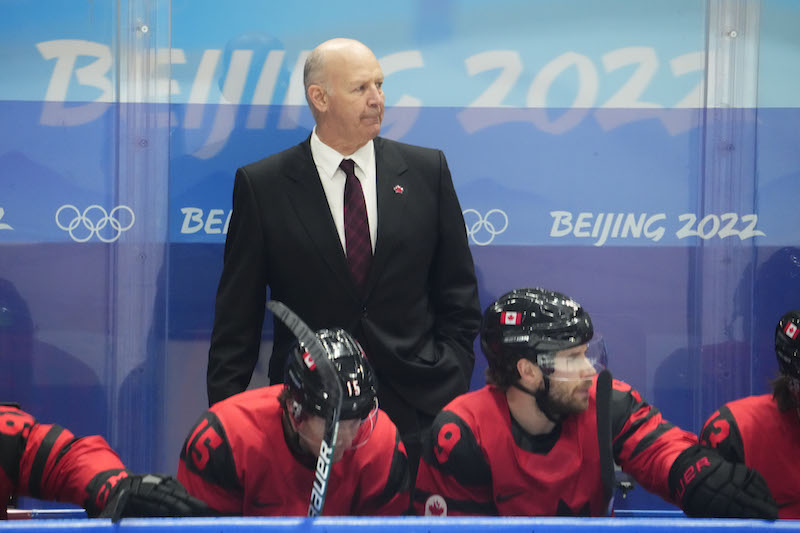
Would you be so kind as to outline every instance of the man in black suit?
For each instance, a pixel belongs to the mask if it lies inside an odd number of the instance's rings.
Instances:
[[[303,143],[237,170],[233,195],[233,212],[226,241],[224,267],[218,290],[208,366],[208,389],[210,405],[247,388],[258,357],[267,285],[272,299],[284,302],[313,329],[341,327],[352,333],[363,346],[379,378],[379,403],[399,428],[415,474],[421,435],[444,404],[468,390],[474,363],[473,343],[481,320],[474,267],[460,207],[443,152],[378,138],[384,111],[383,74],[377,59],[365,44],[349,39],[334,39],[323,43],[310,53],[303,72],[306,96],[317,126]],[[351,227],[345,212],[355,179],[369,228],[363,228],[360,268],[349,263],[359,254],[350,252],[346,236]],[[276,321],[269,375],[272,384],[281,382],[289,346],[294,336]],[[343,160],[352,160],[350,172],[339,167]]]

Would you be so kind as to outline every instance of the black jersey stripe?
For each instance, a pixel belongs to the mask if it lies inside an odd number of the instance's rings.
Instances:
[[[380,496],[380,506],[388,503],[396,494],[410,490],[410,474],[407,456],[400,451],[400,437],[399,432],[396,432],[396,438],[394,450],[389,473],[386,484]]]
[[[643,438],[638,442],[630,456],[629,459],[633,459],[640,453],[646,449],[656,441],[657,439],[675,426],[669,422],[665,421],[658,425],[655,429],[651,431]]]
[[[655,416],[659,414],[659,411],[655,408],[646,404],[642,404],[649,408],[648,414],[632,422],[626,431],[620,435],[619,434],[614,442],[613,450],[615,459],[618,461],[622,448],[629,438],[638,431]]]
[[[66,430],[58,425],[53,425],[47,433],[40,444],[32,464],[28,485],[31,496],[42,499],[41,490],[44,472],[47,464],[47,461],[58,438]]]

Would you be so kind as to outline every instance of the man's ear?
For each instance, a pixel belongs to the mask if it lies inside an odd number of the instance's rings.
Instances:
[[[319,85],[313,84],[308,87],[307,93],[308,99],[313,105],[317,112],[323,112],[327,110],[328,102],[328,95],[324,88]]]
[[[539,386],[542,377],[541,372],[538,366],[528,359],[522,357],[517,361],[516,366],[521,379],[521,384],[522,384],[531,390],[536,390]]]

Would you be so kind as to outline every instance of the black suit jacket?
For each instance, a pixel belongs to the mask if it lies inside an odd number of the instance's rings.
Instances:
[[[233,195],[233,211],[226,240],[224,266],[218,289],[208,368],[208,394],[212,404],[247,388],[258,357],[267,285],[272,299],[284,302],[315,330],[325,327],[341,327],[352,333],[362,345],[378,377],[379,390],[388,387],[416,409],[432,415],[456,396],[467,391],[474,364],[473,344],[481,319],[473,261],[468,245],[463,217],[443,152],[375,138],[378,228],[374,255],[363,298],[353,282],[311,153],[310,137],[303,143],[237,170]],[[276,319],[273,352],[268,369],[271,383],[281,382],[288,350],[295,337]]]

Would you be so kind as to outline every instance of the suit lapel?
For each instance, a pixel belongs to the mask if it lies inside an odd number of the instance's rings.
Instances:
[[[374,257],[368,277],[365,294],[368,295],[386,264],[395,243],[396,229],[402,221],[406,207],[406,182],[404,174],[408,168],[406,162],[390,143],[381,138],[374,138],[376,166],[376,180],[378,227]]]
[[[356,289],[349,272],[345,256],[316,167],[311,154],[309,137],[299,147],[301,151],[298,157],[293,158],[292,163],[287,166],[286,176],[288,177],[287,196],[297,214],[297,219],[305,228],[313,245],[317,248],[323,259],[329,266],[340,283],[350,287],[357,297]]]

